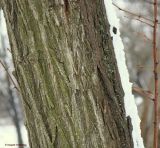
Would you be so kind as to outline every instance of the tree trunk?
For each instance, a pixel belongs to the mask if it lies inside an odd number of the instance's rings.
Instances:
[[[5,14],[12,52],[15,68],[16,75],[21,91],[23,98],[24,108],[26,116],[26,126],[28,130],[30,146],[32,148],[100,148],[129,148],[133,146],[130,128],[130,124],[125,117],[123,98],[123,92],[118,71],[111,38],[103,0],[13,0],[2,0],[3,8]]]

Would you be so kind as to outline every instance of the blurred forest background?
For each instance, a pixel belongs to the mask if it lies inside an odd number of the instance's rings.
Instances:
[[[115,8],[120,19],[120,30],[122,39],[124,44],[126,56],[126,62],[129,72],[130,80],[133,84],[133,95],[134,93],[136,103],[138,107],[139,114],[141,121],[141,129],[145,147],[150,148],[153,146],[153,103],[154,86],[153,63],[152,45],[153,27],[150,26],[153,24],[150,20],[154,20],[153,15],[153,1],[149,0],[120,0],[122,1],[116,0],[112,1],[119,6]],[[157,39],[158,47],[158,57],[160,57],[160,24],[158,24],[158,33]],[[133,13],[138,15],[139,17],[133,15],[128,13],[124,12],[126,10]],[[160,20],[160,14],[158,9],[158,20]],[[160,1],[158,0],[158,8],[160,8]],[[160,70],[160,64],[158,67],[158,73]],[[144,18],[150,19],[148,21],[143,19]],[[160,102],[159,104],[159,114],[160,112]],[[159,143],[160,141],[160,133],[159,135]],[[160,142],[158,147],[160,148]],[[124,11],[120,9],[124,9]],[[160,88],[159,91],[160,93]],[[159,116],[160,118],[160,113]]]
[[[121,10],[115,7],[117,14],[120,19],[121,36],[124,44],[126,56],[126,61],[128,68],[130,76],[130,80],[133,84],[133,92],[138,109],[141,120],[142,138],[143,136],[145,147],[147,148],[151,148],[153,141],[153,96],[154,88],[153,69],[152,46],[152,34],[153,28],[149,24],[153,23],[149,21],[146,23],[143,22],[142,16],[147,18],[153,20],[153,2],[150,0],[113,0],[113,3],[117,5],[118,7],[124,9]],[[20,95],[18,90],[16,81],[14,77],[14,70],[7,33],[6,28],[4,17],[2,11],[0,11],[0,103],[0,147],[6,144],[13,144],[22,143],[28,146],[27,133],[24,124],[24,113],[23,115],[22,110]],[[127,10],[138,15],[140,17],[137,17],[123,11],[124,10]],[[158,25],[158,39],[160,39],[160,25]],[[160,51],[160,42],[158,42],[158,48]],[[160,0],[158,5],[160,9]],[[160,72],[160,65],[158,70]],[[159,136],[159,142],[160,140],[160,134]],[[160,112],[160,106],[159,109]]]
[[[4,148],[5,144],[26,144],[28,147],[28,143],[27,132],[24,125],[24,115],[22,111],[22,107],[20,98],[20,94],[18,89],[18,85],[13,75],[14,71],[14,67],[13,65],[11,53],[9,43],[6,27],[5,20],[1,9],[0,14],[0,103],[0,148]]]

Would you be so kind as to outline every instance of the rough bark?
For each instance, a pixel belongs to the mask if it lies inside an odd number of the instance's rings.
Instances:
[[[21,89],[26,117],[26,124],[29,134],[30,148],[65,148],[69,147],[78,148],[128,148],[133,147],[130,128],[125,117],[123,98],[123,92],[117,67],[111,38],[103,0],[14,0],[2,0],[11,45],[17,80]]]

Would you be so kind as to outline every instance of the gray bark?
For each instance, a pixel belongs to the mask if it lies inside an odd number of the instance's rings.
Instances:
[[[123,92],[118,71],[111,38],[103,0],[13,0],[2,0],[12,51],[15,68],[16,76],[21,90],[26,117],[26,124],[29,134],[30,147],[33,148],[86,148],[128,148],[133,147],[131,133],[129,126],[125,117],[123,98]]]

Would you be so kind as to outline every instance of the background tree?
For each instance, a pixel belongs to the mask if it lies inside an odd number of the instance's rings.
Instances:
[[[136,17],[135,17],[117,9],[117,13],[121,18],[121,30],[123,42],[125,47],[126,53],[127,64],[130,76],[130,81],[135,84],[133,85],[142,88],[142,90],[147,91],[152,94],[154,94],[154,79],[153,70],[152,47],[152,36],[153,28],[147,24],[137,21]],[[153,130],[153,114],[153,101],[147,96],[140,96],[136,92],[132,91],[135,95],[135,99],[137,102],[140,118],[141,116],[141,122],[142,136],[144,140],[145,148],[149,148],[153,147],[152,143],[153,143]],[[119,5],[118,6],[120,7],[131,12],[138,14],[139,16],[143,16],[149,19],[153,20],[153,2],[151,1],[138,0],[132,1],[130,0],[118,3],[118,0],[114,0],[114,3]],[[158,29],[157,37],[159,40],[160,34],[160,33]],[[160,45],[158,41],[158,49],[159,50]],[[158,8],[160,7],[159,3],[160,1],[158,1]],[[146,22],[151,24],[153,24],[149,21]],[[160,134],[159,136],[159,141],[160,139]],[[158,16],[159,20],[160,16]],[[159,70],[159,65],[158,68]],[[160,144],[159,147],[160,148]]]
[[[117,67],[108,24],[105,12],[104,4],[102,0],[90,1],[92,0],[70,1],[66,0],[62,1],[41,0],[25,0],[21,1],[17,0],[2,0],[3,9],[5,14],[10,41],[15,69],[17,79],[22,93],[24,106],[26,117],[26,125],[28,129],[30,142],[31,147],[81,147],[116,147],[125,148],[133,147],[131,133],[131,126],[129,120],[126,120],[125,115],[123,99],[123,92]]]

